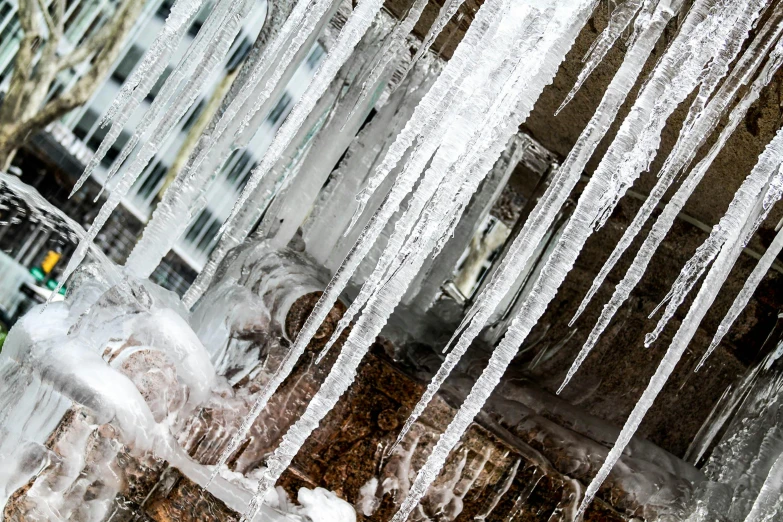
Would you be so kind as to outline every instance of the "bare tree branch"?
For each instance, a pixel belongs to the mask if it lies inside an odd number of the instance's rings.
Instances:
[[[38,37],[33,13],[36,0],[20,0],[20,18],[24,14],[27,18],[24,24],[33,31],[24,35],[20,49],[14,65],[14,76],[4,103],[0,105],[0,160],[22,145],[34,134],[75,108],[87,102],[94,91],[108,73],[124,45],[126,38],[146,3],[138,0],[124,0],[118,7],[110,21],[90,38],[76,51],[61,61],[53,59],[47,63],[42,56],[38,63],[37,71],[47,70],[43,83],[37,83],[30,73],[35,55],[34,42]],[[33,98],[41,92],[47,92],[58,71],[70,63],[76,64],[85,60],[93,55],[90,69],[68,90],[51,100],[38,110],[31,110],[21,105],[23,100]]]
[[[58,26],[53,19],[50,12],[46,5],[46,0],[38,0],[38,6],[41,13],[43,17],[50,34],[50,39],[59,34]]]
[[[56,22],[58,27],[58,32],[61,36],[64,34],[65,16],[65,6],[66,0],[55,0],[57,4],[56,8],[57,18]]]
[[[114,15],[112,21],[104,25],[97,31],[91,35],[80,45],[69,54],[61,58],[57,66],[58,72],[77,65],[89,58],[103,47],[111,40],[115,38],[119,26],[124,22],[121,18],[121,13],[127,5],[120,7]],[[130,3],[126,0],[125,4]]]

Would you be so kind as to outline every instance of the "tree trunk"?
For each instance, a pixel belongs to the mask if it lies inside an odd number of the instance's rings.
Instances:
[[[105,78],[124,45],[126,38],[144,8],[145,3],[137,0],[124,0],[115,11],[111,21],[91,35],[69,55],[59,57],[56,52],[64,31],[64,0],[56,0],[54,20],[49,10],[41,11],[36,0],[19,0],[19,21],[24,34],[14,61],[14,68],[8,91],[0,107],[0,170],[6,170],[19,147],[48,125],[82,104],[86,103]],[[90,59],[91,67],[70,89],[46,102],[51,87],[59,73],[82,63]],[[41,44],[41,32],[38,27],[40,17],[46,21],[49,38]]]

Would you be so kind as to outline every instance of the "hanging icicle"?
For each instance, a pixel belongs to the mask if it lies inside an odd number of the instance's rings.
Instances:
[[[659,62],[598,168],[588,184],[554,251],[545,264],[530,294],[518,312],[504,338],[495,350],[486,367],[452,422],[442,436],[419,475],[412,491],[422,494],[443,464],[449,452],[457,442],[492,392],[527,335],[543,313],[570,269],[594,226],[606,218],[618,200],[643,170],[648,167],[657,148],[666,119],[698,83],[703,68],[724,46],[724,40],[735,23],[748,18],[747,13],[754,11],[748,3],[699,1],[692,7],[680,33]],[[406,499],[401,512],[409,512],[418,501]],[[717,6],[721,16],[707,16]]]
[[[762,204],[770,185],[780,173],[781,160],[783,156],[783,130],[781,130],[767,147],[753,170],[738,190],[726,213],[710,236],[694,255],[691,261],[704,259],[703,252],[720,250],[692,305],[649,384],[638,401],[605,461],[586,491],[580,510],[582,514],[592,500],[638,428],[645,415],[662,389],[686,349],[744,247],[747,236],[755,229],[758,218],[766,213]]]
[[[556,174],[554,180],[529,217],[518,237],[485,288],[477,298],[475,304],[466,314],[447,346],[453,346],[399,435],[399,441],[405,435],[489,320],[511,285],[525,266],[554,220],[565,200],[579,179],[588,159],[609,128],[619,109],[636,80],[646,59],[673,13],[670,9],[660,8],[648,19],[638,19],[635,31],[638,35],[595,114],[570,154]]]
[[[368,225],[356,245],[325,290],[297,337],[296,341],[275,373],[259,395],[250,412],[220,458],[220,462],[226,461],[237,447],[242,443],[253,423],[277,388],[289,374],[327,314],[333,306],[358,264],[372,245],[387,222],[396,211],[403,199],[412,189],[421,172],[439,145],[447,125],[445,121],[433,128],[429,128],[426,136],[407,163],[405,169],[390,192],[385,202]],[[465,70],[464,59],[471,58],[475,67],[479,60],[471,52],[475,46],[488,43],[490,39],[484,38],[490,26],[495,26],[500,16],[503,0],[490,0],[483,6],[472,34],[466,36],[463,60],[455,54],[456,60],[448,64],[436,84],[443,78],[448,80],[455,69],[458,74]],[[430,106],[426,104],[421,112],[418,110],[428,98],[437,96],[438,91],[434,85],[417,109],[409,124],[417,118],[417,113],[425,112]],[[442,100],[448,108],[454,95],[451,93],[448,100]],[[429,120],[430,126],[437,124],[438,120]]]
[[[749,302],[758,286],[774,263],[783,248],[783,231],[778,231],[772,243],[768,248],[749,277],[724,318],[719,326],[713,339],[710,344],[709,348],[700,361],[696,369],[699,370],[706,360],[720,343],[723,338]]]
[[[773,44],[778,41],[766,64],[747,92],[730,113],[729,122],[722,130],[717,140],[708,153],[691,172],[660,215],[635,257],[623,280],[618,284],[611,299],[604,307],[598,320],[560,387],[561,392],[578,370],[619,308],[625,301],[644,273],[653,255],[673,224],[676,217],[719,153],[747,112],[783,61],[783,45],[779,40],[783,30],[780,15],[772,19],[754,41],[720,91],[702,114],[706,116],[695,123],[705,133],[700,136],[691,132],[686,135],[702,144],[717,124],[737,90],[750,81]],[[631,244],[681,168],[685,168],[695,155],[698,145],[688,148],[678,140],[678,145],[665,163],[658,182],[652,193],[628,228],[597,276],[569,325],[573,325],[624,252]],[[676,151],[684,152],[677,156]]]

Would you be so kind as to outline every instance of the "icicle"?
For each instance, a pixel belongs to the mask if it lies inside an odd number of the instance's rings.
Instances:
[[[643,20],[637,21],[637,27],[645,26],[645,22],[649,22],[649,17],[652,13],[645,11],[656,8],[658,2],[647,0],[627,0],[613,10],[607,27],[593,43],[583,59],[585,64],[574,85],[556,111],[554,116],[557,116],[573,98],[580,89],[586,80],[600,63],[618,39],[627,29],[644,3],[645,12],[640,15],[640,19],[644,18],[644,23],[638,23]]]
[[[379,51],[380,55],[378,62],[374,64],[368,76],[362,84],[361,91],[359,96],[353,108],[346,119],[346,121],[350,121],[353,117],[357,109],[362,106],[365,99],[370,95],[370,91],[377,85],[388,65],[399,58],[406,42],[406,38],[411,32],[418,21],[424,9],[428,4],[429,0],[415,0],[409,11],[402,22],[398,23],[391,34],[388,36],[383,48]]]
[[[459,10],[465,0],[446,0],[442,6],[435,20],[425,36],[419,48],[413,57],[406,73],[410,70],[431,47],[438,36],[449,22]]]
[[[147,277],[155,268],[187,226],[194,213],[194,205],[207,190],[210,181],[219,172],[200,168],[206,158],[215,153],[224,159],[235,148],[246,143],[233,143],[234,136],[226,132],[249,99],[253,95],[253,104],[247,115],[255,116],[261,108],[266,103],[287,69],[291,66],[295,57],[316,27],[332,6],[332,0],[300,0],[286,20],[278,35],[248,76],[245,83],[220,117],[214,129],[206,131],[199,139],[194,150],[155,210],[149,223],[145,228],[141,239],[130,254],[126,266],[140,277]],[[260,93],[256,89],[273,65],[272,74],[266,81]],[[253,134],[247,132],[245,139],[249,140]],[[278,61],[278,55],[285,46],[285,50]]]
[[[405,292],[429,253],[443,233],[444,226],[448,227],[453,222],[447,212],[458,192],[466,200],[492,165],[510,137],[517,130],[517,120],[503,119],[502,114],[496,114],[504,124],[500,135],[493,138],[491,152],[484,156],[476,175],[465,181],[469,184],[463,192],[456,183],[446,183],[436,192],[419,220],[415,231],[411,233],[406,246],[396,255],[395,263],[388,267],[387,276],[369,300],[362,315],[350,335],[328,378],[300,420],[289,430],[282,443],[268,462],[268,469],[259,485],[258,499],[273,485],[305,439],[348,387],[359,363],[374,339]],[[456,134],[455,140],[444,140],[445,149],[452,159],[444,164],[454,163],[466,168],[455,154],[460,154],[460,147],[468,153],[464,137],[460,140],[459,135],[472,125],[468,114],[475,119],[484,109],[475,103],[468,103],[465,108],[469,111],[464,117],[465,125],[451,125],[451,132]],[[559,62],[547,63],[544,69],[546,73],[537,78],[531,93],[520,92],[516,83],[510,83],[503,91],[519,97],[527,110],[522,114],[529,113],[530,99],[539,94],[545,82],[550,80]],[[497,132],[497,126],[489,119],[483,130],[491,135]],[[531,49],[531,56],[540,61],[546,54],[537,49]],[[514,67],[518,72],[516,78],[522,82],[523,63]],[[413,198],[424,198],[425,194],[418,189]],[[564,50],[558,48],[556,52],[562,60]],[[430,171],[437,171],[437,157]],[[508,103],[498,103],[499,107],[506,107]],[[396,252],[390,244],[388,252]],[[488,94],[496,91],[488,87]],[[444,172],[436,176],[442,179]],[[553,17],[554,9],[548,12]],[[485,97],[476,97],[483,101]]]
[[[398,522],[405,520],[418,503],[442,467],[448,455],[484,404],[487,398],[499,381],[522,339],[510,331],[500,346],[493,354],[487,367],[474,386],[468,397],[430,455],[426,463],[419,473],[413,486],[398,512],[392,520]],[[561,60],[572,43],[592,7],[591,3],[586,2],[580,5],[577,3],[557,6],[563,10],[553,16],[553,21],[557,20],[561,25],[562,34],[557,37],[545,68],[547,75],[553,75],[559,63],[556,57]],[[519,315],[515,321],[520,321],[523,316]]]
[[[121,133],[133,113],[149,93],[168,64],[174,51],[181,40],[191,20],[203,5],[203,0],[178,0],[173,6],[162,30],[156,37],[139,64],[128,79],[103,117],[99,125],[104,126],[113,120],[112,126],[71,191],[69,197],[73,196],[93,173]]]
[[[698,118],[690,125],[685,125],[678,140],[659,174],[659,180],[650,195],[600,271],[569,325],[573,325],[575,321],[583,312],[611,270],[639,232],[648,218],[680,171],[688,166],[695,156],[701,146],[715,128],[739,89],[748,83],[766,57],[770,48],[777,40],[783,30],[783,24],[768,24],[767,29],[772,25],[777,25],[773,35],[763,33],[757,37],[727,80],[705,110],[698,112]],[[750,93],[738,103],[731,116],[731,121],[736,124],[745,114],[750,105],[757,97],[760,90],[767,85],[771,78],[770,72],[775,70],[780,62],[780,46],[777,46],[765,69],[752,85]],[[710,166],[703,162],[695,171],[702,173]],[[728,137],[729,133],[723,131],[722,136]],[[764,40],[763,46],[758,44]]]
[[[698,371],[719,344],[734,322],[747,305],[756,289],[763,279],[783,248],[783,231],[779,231],[771,244],[751,274],[746,281],[742,289],[731,306],[728,312],[720,324],[714,337],[707,351],[700,361],[696,369]]]
[[[757,100],[761,90],[768,84],[783,59],[783,45],[779,41],[767,63],[746,94],[731,112],[728,123],[721,132],[716,142],[702,161],[695,167],[669,202],[649,233],[622,281],[618,284],[610,301],[605,305],[597,322],[568,372],[557,393],[562,391],[576,373],[619,308],[625,301],[644,273],[649,262],[687,200],[703,178],[715,158],[744,117],[751,105]],[[569,324],[572,325],[585,309],[611,270],[638,233],[664,193],[658,185],[628,228],[597,276],[575,315]],[[714,128],[731,98],[725,96],[729,90],[733,93],[749,80],[770,47],[780,36],[783,31],[783,25],[777,24],[773,34],[762,47],[752,50],[760,40],[756,40],[744,57],[750,59],[736,68],[743,72],[728,80],[721,92],[714,99],[715,104],[721,99],[719,113],[711,103],[708,111],[711,121],[699,120]],[[674,151],[664,164],[662,178],[673,180],[681,166],[685,167],[693,158],[698,146],[689,149],[684,145],[679,147],[679,141],[676,150],[685,152],[675,160]],[[708,135],[705,129],[704,139]]]
[[[565,200],[579,179],[588,159],[609,128],[625,98],[636,81],[643,65],[673,13],[682,3],[677,3],[669,9],[659,8],[654,14],[648,26],[639,29],[640,35],[628,52],[624,61],[608,89],[593,117],[575,146],[557,173],[546,193],[541,199],[509,251],[470,311],[466,315],[448,346],[459,340],[451,351],[403,428],[403,432],[407,431],[429,402],[489,319],[513,282],[524,267],[554,220]]]
[[[753,229],[757,216],[763,211],[760,199],[764,187],[770,180],[770,165],[779,166],[783,144],[783,130],[779,132],[759,159],[751,174],[743,185],[737,192],[726,214],[721,220],[721,225],[728,235],[717,257],[697,295],[694,302],[673,339],[665,355],[647,387],[638,401],[602,466],[586,490],[579,512],[582,515],[635,433],[644,417],[663,387],[690,343],[702,320],[716,297],[744,246],[743,239]],[[709,237],[705,245],[711,242]]]
[[[146,133],[151,137],[142,147],[131,164],[127,168],[117,185],[105,202],[92,224],[89,231],[72,256],[60,280],[60,287],[79,265],[84,257],[87,247],[95,238],[113,211],[130,189],[146,165],[155,154],[171,128],[182,118],[194,101],[203,83],[227,53],[237,33],[246,14],[253,5],[253,0],[243,0],[239,2],[233,2],[226,21],[217,33],[217,41],[203,56],[202,61],[188,80],[183,90],[153,128]],[[154,112],[155,102],[148,113]],[[121,162],[122,154],[116,163]]]
[[[290,373],[301,355],[331,309],[350,278],[404,198],[412,189],[421,172],[440,144],[447,125],[431,118],[427,122],[426,138],[420,142],[383,204],[372,218],[348,256],[327,287],[298,335],[294,344],[275,373],[260,393],[250,412],[218,461],[223,464],[244,440],[251,426],[277,388]],[[482,38],[488,29],[492,17],[499,17],[504,0],[490,0],[481,8],[473,34],[466,38],[465,45],[474,48],[481,42],[490,41]],[[477,65],[477,57],[465,56],[470,50],[462,50],[463,58],[449,64],[443,74],[455,67],[460,73],[465,69],[465,59],[471,59],[473,65]],[[447,91],[442,102],[449,106],[454,95],[453,91]],[[416,118],[417,109],[411,121]],[[431,90],[425,98],[433,94]]]
[[[603,215],[611,210],[617,200],[650,162],[659,142],[659,135],[669,115],[697,84],[702,69],[722,44],[721,38],[743,10],[744,4],[735,4],[721,9],[722,16],[707,17],[711,2],[704,1],[694,4],[679,35],[671,45],[646,84],[629,116],[622,125],[614,142],[588,184],[554,251],[545,264],[529,296],[518,312],[505,336],[494,352],[486,368],[452,422],[439,441],[419,475],[395,522],[402,520],[410,512],[444,463],[448,454],[486,401],[529,332],[543,313],[575,261],[593,226]]]
[[[449,222],[437,216],[456,194],[455,185],[446,183],[433,197],[434,204],[429,205],[429,213],[425,212],[411,236],[415,238],[397,257],[397,267],[390,267],[391,275],[385,279],[376,292],[368,301],[365,311],[358,320],[328,377],[299,420],[286,434],[281,444],[267,462],[267,469],[262,476],[256,498],[263,498],[268,490],[272,488],[306,439],[352,382],[359,364],[395,307],[404,294],[409,284],[416,275],[434,244],[438,228]],[[252,512],[246,515],[246,520],[252,520]],[[422,197],[418,191],[413,197]]]
[[[762,156],[758,165],[738,190],[724,217],[713,229],[707,240],[698,249],[679,274],[667,296],[668,304],[663,315],[652,332],[645,337],[645,346],[651,345],[658,337],[679,306],[726,242],[733,237],[732,219],[734,213],[739,212],[738,208],[748,204],[748,200],[758,197],[763,198],[759,201],[760,211],[741,240],[743,247],[769,213],[773,203],[780,199],[783,173],[780,169],[782,150],[775,139]],[[759,182],[769,184],[764,193],[760,194]],[[777,151],[778,156],[770,158],[767,152],[771,148]],[[771,175],[770,170],[774,171]]]
[[[452,104],[454,93],[453,86],[462,77],[473,50],[485,41],[484,36],[490,29],[491,22],[502,5],[502,0],[493,0],[483,6],[454,55],[423,99],[417,106],[413,115],[387,152],[365,189],[357,213],[354,217],[355,221],[372,193],[392,170],[419,136],[426,137],[427,147],[432,147],[430,157],[439,144],[434,138],[434,128]],[[387,222],[397,210],[404,197],[409,193],[418,178],[423,166],[416,168],[406,165],[403,173],[399,176],[382,206],[367,226],[318,302],[302,329],[291,352],[302,352],[331,309],[361,260],[373,244]],[[190,303],[194,303],[206,289],[217,266],[221,259],[217,256],[212,256],[209,263],[185,295]],[[245,228],[230,224],[224,233],[237,242],[241,242],[255,223],[251,223]],[[265,200],[271,195],[262,190],[261,195]],[[417,148],[423,147],[423,142],[418,142]]]
[[[386,273],[394,271],[393,261],[402,247],[405,239],[426,204],[435,194],[435,190],[443,190],[442,184],[444,179],[456,184],[461,177],[456,166],[463,168],[474,164],[487,149],[485,144],[491,144],[486,161],[493,162],[501,152],[498,148],[506,145],[516,126],[504,129],[508,115],[501,107],[513,106],[512,92],[523,90],[523,79],[531,74],[531,63],[526,61],[524,71],[521,60],[526,56],[523,47],[511,54],[519,57],[510,76],[503,86],[499,95],[487,113],[487,119],[468,141],[465,152],[458,160],[443,158],[443,151],[461,140],[457,136],[448,135],[427,172],[407,210],[395,225],[395,229],[374,271],[339,322],[330,339],[317,358],[319,362],[372,295]],[[452,234],[465,207],[478,186],[478,182],[486,173],[482,163],[478,171],[469,176],[467,186],[460,187],[455,199],[455,203],[448,215],[444,216],[447,225],[436,239],[433,248],[435,256]],[[521,42],[529,42],[528,35],[538,34],[545,29],[538,18],[531,17],[531,22],[522,34]],[[468,124],[456,124],[460,130],[468,130]],[[490,138],[493,131],[501,133],[499,138]],[[470,99],[471,94],[463,93],[459,97]],[[479,119],[480,113],[466,120]]]

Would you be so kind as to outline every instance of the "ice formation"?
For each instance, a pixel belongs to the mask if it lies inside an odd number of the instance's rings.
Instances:
[[[618,284],[612,297],[603,309],[601,315],[561,386],[561,391],[573,376],[617,311],[641,278],[652,257],[695,188],[699,184],[722,147],[744,117],[750,107],[757,99],[762,88],[768,84],[774,71],[781,65],[781,44],[777,43],[763,69],[751,85],[749,90],[731,111],[728,125],[722,129],[717,141],[681,184],[678,190],[666,205],[635,257],[623,280]],[[682,137],[703,141],[709,130],[714,128],[727,105],[740,87],[749,81],[774,42],[778,40],[783,29],[779,18],[773,18],[764,28],[744,55],[720,90],[691,128],[697,125],[709,127],[699,134],[685,128]],[[679,147],[669,156],[662,170],[660,179],[650,196],[629,227],[597,276],[571,323],[582,313],[609,273],[644,225],[677,173],[691,162],[701,143],[678,143]]]
[[[78,495],[88,479],[103,486],[82,511],[86,520],[103,520],[118,486],[111,476],[120,444],[162,458],[252,522],[276,498],[278,511],[322,522],[351,520],[353,509],[326,490],[300,490],[298,508],[287,511],[275,485],[299,450],[355,379],[359,365],[427,261],[441,252],[481,185],[555,74],[599,1],[485,0],[452,56],[419,96],[393,134],[371,127],[358,138],[384,136],[355,201],[350,227],[364,225],[292,344],[252,396],[244,397],[247,413],[226,432],[212,468],[194,462],[176,438],[196,411],[258,369],[249,362],[258,353],[232,352],[232,330],[262,331],[285,322],[267,301],[270,285],[296,285],[296,298],[319,288],[308,271],[280,272],[281,257],[240,249],[260,220],[266,233],[281,198],[302,173],[298,160],[315,133],[345,119],[339,139],[347,147],[389,77],[410,75],[464,2],[447,0],[411,59],[409,36],[428,3],[416,0],[346,87],[352,97],[330,91],[383,7],[383,0],[358,0],[305,92],[285,119],[222,226],[220,242],[182,301],[145,281],[204,204],[204,196],[229,155],[247,145],[289,75],[342,4],[336,0],[299,0],[256,57],[243,69],[238,86],[205,131],[159,205],[121,272],[92,246],[98,232],[197,98],[201,84],[219,68],[255,1],[216,0],[200,33],[168,78],[109,172],[111,194],[86,233],[5,174],[1,183],[29,203],[40,221],[66,223],[65,231],[80,242],[61,279],[72,279],[67,301],[27,315],[9,334],[0,362],[6,393],[0,403],[2,422],[0,500],[32,480],[30,495],[40,517],[75,516],[69,495]],[[584,67],[560,108],[565,107],[625,33],[627,52],[595,112],[445,346],[449,352],[385,456],[397,455],[408,467],[393,489],[403,495],[393,522],[409,519],[564,281],[592,232],[603,225],[629,188],[654,162],[667,121],[681,104],[691,101],[676,141],[659,172],[657,183],[604,265],[574,316],[576,321],[679,177],[685,173],[604,309],[560,388],[566,386],[637,284],[678,215],[733,132],[783,63],[783,9],[764,0],[694,0],[686,11],[683,0],[627,0],[618,5],[584,59]],[[565,498],[558,509],[574,518],[583,514],[620,458],[687,347],[745,245],[783,194],[783,130],[778,132],[743,183],[723,217],[683,269],[662,304],[663,314],[644,344],[654,342],[700,279],[705,278],[658,368],[582,498]],[[418,436],[410,431],[539,251],[590,160],[627,101],[631,107],[585,187],[563,230],[556,236],[500,343],[413,481],[409,477],[411,454],[400,446]],[[226,464],[250,435],[257,420],[294,369],[331,310],[352,284],[360,286],[318,358],[343,342],[333,366],[321,386],[255,475],[258,490],[253,495],[251,477],[229,471]],[[102,120],[113,125],[73,190],[78,190],[97,168],[133,112],[159,79],[194,15],[207,4],[197,0],[177,0],[157,38]],[[734,502],[745,520],[770,520],[778,514],[783,450],[764,453],[764,469],[746,470],[753,497]],[[718,346],[783,248],[780,230],[731,306],[701,362]],[[55,454],[43,444],[69,409],[75,416],[58,448],[63,482],[57,484],[43,471]],[[680,26],[632,101],[627,99],[673,17],[681,17]],[[217,274],[227,261],[251,259],[269,278],[249,289],[237,283],[250,277],[244,269]],[[459,513],[462,498],[454,492],[455,481],[437,506]],[[375,511],[375,478],[362,489],[364,514]],[[80,451],[94,432],[100,440],[87,467]],[[728,120],[700,161],[689,169],[727,114]],[[323,109],[335,98],[345,103],[339,112]],[[225,302],[241,303],[246,309],[219,310]],[[328,173],[312,182],[315,192],[324,186]],[[336,184],[351,155],[328,182]],[[157,381],[144,373],[154,360]],[[519,462],[499,494],[509,490]],[[80,266],[90,251],[97,264]],[[769,450],[772,430],[758,446]],[[215,302],[199,301],[209,288]]]

